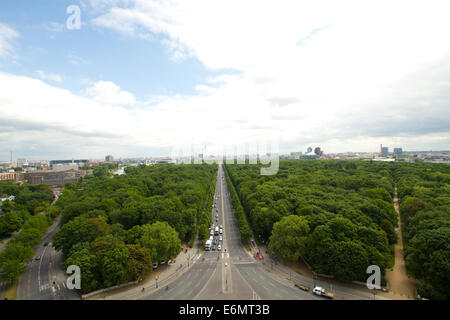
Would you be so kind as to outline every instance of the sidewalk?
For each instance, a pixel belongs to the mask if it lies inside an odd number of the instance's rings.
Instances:
[[[341,297],[345,297],[345,299],[373,299],[373,293],[365,287],[352,283],[342,282],[334,279],[317,276],[315,280],[314,279],[313,273],[306,265],[300,264],[295,264],[295,268],[292,263],[288,264],[273,254],[271,255],[267,247],[262,245],[261,245],[251,251],[259,250],[264,259],[259,262],[264,266],[266,270],[278,276],[295,284],[302,284],[308,286],[312,289],[315,284],[335,293],[337,288],[337,298]],[[386,297],[381,294],[384,292],[378,291],[376,298],[386,300]]]
[[[169,284],[190,269],[202,254],[200,250],[201,242],[197,239],[194,244],[193,248],[188,248],[187,252],[184,251],[180,252],[174,260],[175,262],[170,264],[160,265],[148,275],[139,284],[131,285],[127,287],[120,288],[106,292],[100,293],[96,295],[86,298],[86,300],[96,300],[100,299],[109,300],[123,300],[128,299],[135,300],[148,295]],[[145,288],[144,292],[141,288]]]
[[[394,205],[398,218],[398,227],[395,229],[398,236],[398,240],[394,247],[395,249],[395,263],[393,268],[386,270],[386,277],[390,291],[386,294],[396,300],[413,300],[415,296],[418,281],[412,278],[407,275],[405,261],[403,251],[404,252],[402,230],[402,223],[399,208],[399,201],[397,187],[395,187]]]

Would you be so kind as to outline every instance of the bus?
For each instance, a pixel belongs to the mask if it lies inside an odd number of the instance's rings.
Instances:
[[[207,240],[205,246],[205,251],[210,251],[212,243],[212,240]]]

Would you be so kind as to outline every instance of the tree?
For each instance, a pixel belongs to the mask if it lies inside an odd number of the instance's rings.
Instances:
[[[414,216],[417,212],[424,209],[425,207],[425,203],[420,199],[413,197],[406,197],[402,202],[400,208],[403,215],[407,218]]]
[[[89,241],[89,242],[97,238],[100,234],[96,227],[88,222],[87,220],[82,217],[80,217],[73,220],[62,226],[60,230],[55,234],[53,244],[56,249],[62,251],[64,255],[68,254],[72,246],[79,242]]]
[[[11,200],[7,199],[3,201],[1,206],[1,210],[5,212],[6,213],[10,212],[14,210],[14,202],[10,201]]]
[[[293,215],[288,215],[290,216],[283,217],[280,221],[275,223],[273,227],[272,234],[270,238],[269,249],[287,260],[295,261],[304,256],[306,251],[306,245],[309,232],[309,227],[306,218]]]
[[[127,263],[129,256],[129,252],[127,247],[123,244],[110,251],[106,252],[106,253],[101,262],[101,273],[104,280],[104,287],[110,287],[119,284],[126,280],[127,272]]]
[[[26,261],[28,259],[33,256],[34,252],[32,247],[25,246],[21,243],[17,241],[10,241],[6,246],[3,252],[0,253],[0,263],[2,263],[8,260]]]
[[[127,261],[127,268],[128,272],[127,276],[129,281],[133,281],[138,279],[140,275],[145,275],[147,272],[152,270],[151,265],[152,267],[152,262],[150,254],[150,250],[141,246],[137,244],[131,244],[127,246],[129,253],[129,257]]]
[[[81,275],[81,293],[87,293],[93,291],[101,287],[101,281],[100,276],[97,270],[98,266],[98,263],[95,255],[90,252],[87,248],[72,252],[70,256],[66,259],[65,264],[66,269],[71,265],[75,265],[80,267]]]
[[[39,243],[41,239],[43,232],[36,228],[32,228],[31,227],[27,228],[24,228],[15,238],[15,240],[21,243],[26,246],[33,246]]]
[[[169,225],[167,222],[155,222],[154,224],[142,226],[143,234],[138,243],[139,244],[144,247],[150,249],[150,253],[153,261],[169,260],[175,257],[180,252],[181,248],[181,242],[178,236],[178,232],[171,227]]]
[[[330,258],[333,267],[330,273],[338,279],[347,281],[358,280],[363,280],[365,277],[365,273],[368,266],[369,266],[367,253],[361,245],[355,242],[349,241],[340,241],[333,244],[332,256]]]
[[[18,260],[7,260],[0,264],[0,279],[1,281],[5,281],[11,284],[18,280],[21,274],[25,271],[26,267],[26,265],[20,261]]]
[[[330,274],[333,267],[333,262],[330,258],[333,254],[333,241],[331,233],[331,229],[326,225],[322,225],[317,227],[310,236],[307,241],[307,249],[306,254],[308,262],[310,263],[314,271],[325,274]]]
[[[0,217],[0,235],[7,236],[20,229],[21,225],[22,225],[23,221],[17,213],[13,211],[14,212],[8,212],[1,216]]]

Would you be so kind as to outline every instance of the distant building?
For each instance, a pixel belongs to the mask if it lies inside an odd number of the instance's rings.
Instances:
[[[3,172],[5,173],[0,173],[0,182],[9,181],[16,181],[17,179],[17,173],[15,172]]]
[[[58,164],[64,164],[75,163],[79,165],[80,166],[84,166],[87,162],[88,164],[89,160],[51,160],[50,163],[50,167],[53,167],[53,165]],[[41,166],[42,168],[42,165]]]
[[[317,147],[314,149],[314,153],[319,156],[321,155],[321,148],[320,147]]]
[[[389,155],[389,151],[388,147],[383,147],[381,143],[380,145],[380,157],[387,157]]]
[[[288,158],[293,159],[299,159],[302,154],[302,152],[291,152],[290,155],[290,157]]]
[[[77,163],[68,163],[66,164],[57,164],[53,165],[52,170],[58,172],[72,170],[78,170],[79,167]]]
[[[29,182],[29,183],[33,185],[40,184],[46,184],[51,186],[62,185],[66,183],[77,182],[79,181],[81,177],[85,176],[87,174],[92,174],[92,170],[86,170],[88,171],[82,170],[74,171],[73,169],[68,171],[41,171],[29,172],[21,174],[21,180],[25,180]]]
[[[2,203],[7,200],[12,201],[16,200],[15,199],[15,196],[13,195],[9,196],[5,195],[1,196],[0,197],[0,207]]]
[[[306,154],[307,152],[307,154],[312,152],[312,148],[310,147],[308,147],[307,150]]]
[[[111,163],[115,160],[114,159],[112,155],[108,155],[105,157],[105,161],[109,163]]]
[[[27,159],[21,158],[22,159],[17,159],[17,166],[19,167],[28,166],[28,163]]]
[[[394,155],[402,155],[403,153],[403,152],[402,148],[394,148],[393,153],[394,151]]]

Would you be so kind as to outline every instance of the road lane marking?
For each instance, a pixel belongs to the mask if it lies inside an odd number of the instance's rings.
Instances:
[[[45,252],[47,248],[47,246],[45,247],[43,252],[39,263],[38,274],[38,285],[40,288],[40,275],[41,265],[44,255],[45,257]]]

